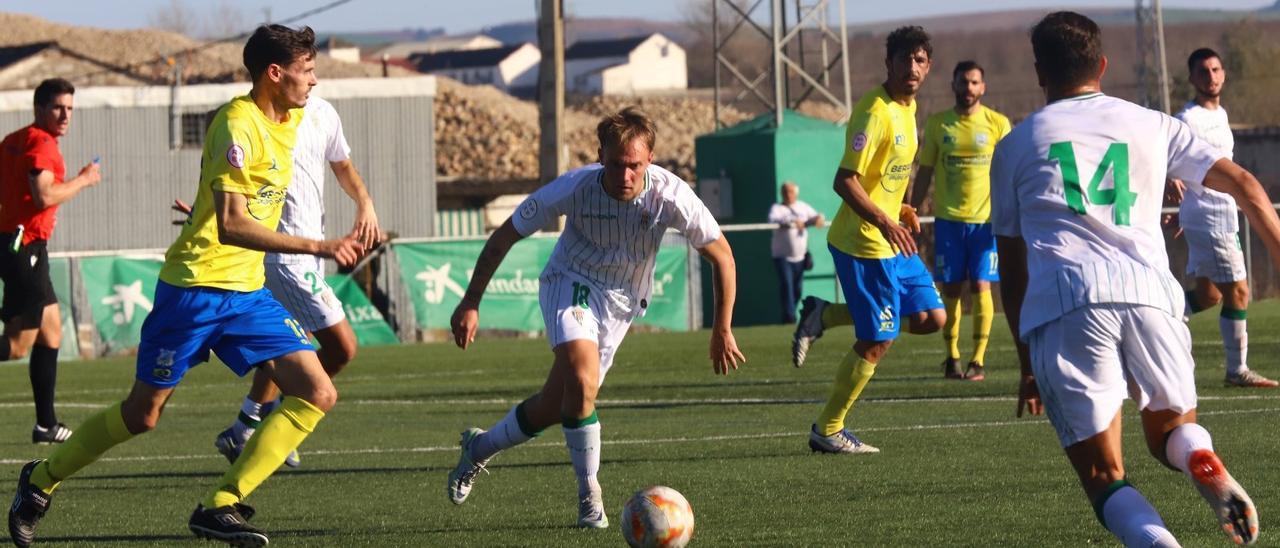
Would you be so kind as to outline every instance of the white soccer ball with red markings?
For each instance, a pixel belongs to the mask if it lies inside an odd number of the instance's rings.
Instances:
[[[683,547],[689,542],[694,529],[694,516],[688,501],[676,490],[663,486],[653,486],[640,491],[633,495],[624,506],[621,527],[626,542],[632,547],[654,548]]]

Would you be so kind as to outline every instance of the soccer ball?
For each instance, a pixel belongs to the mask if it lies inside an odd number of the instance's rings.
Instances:
[[[622,532],[626,541],[631,547],[658,548],[676,548],[686,546],[694,530],[694,516],[689,504],[683,495],[671,488],[663,486],[653,486],[640,491],[631,497],[625,505],[622,514]]]

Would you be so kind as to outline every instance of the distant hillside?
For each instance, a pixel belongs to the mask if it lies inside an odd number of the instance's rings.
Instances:
[[[898,20],[865,24],[850,21],[850,33],[882,34],[905,24],[920,25],[932,32],[972,32],[1028,29],[1048,11],[1044,9],[1024,9],[993,12],[983,12]],[[1245,10],[1201,9],[1167,9],[1163,10],[1166,25],[1238,21],[1251,16],[1259,20],[1280,19],[1280,0],[1275,5],[1255,11]],[[1134,10],[1130,8],[1092,8],[1077,10],[1104,26],[1134,24]]]
[[[593,40],[642,36],[659,32],[677,42],[683,44],[693,39],[694,35],[683,23],[655,21],[629,18],[576,18],[565,21],[566,42],[571,43],[577,40]],[[537,41],[536,21],[521,21],[483,28],[479,32],[510,45]]]

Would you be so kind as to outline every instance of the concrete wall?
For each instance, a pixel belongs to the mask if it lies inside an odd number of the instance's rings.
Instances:
[[[70,178],[95,157],[101,157],[103,180],[97,187],[87,189],[59,209],[58,223],[49,247],[54,251],[72,251],[167,248],[179,231],[171,222],[180,216],[168,209],[175,197],[191,202],[197,191],[201,150],[197,147],[170,149],[169,88],[87,88],[76,91],[77,102],[69,134],[60,141]],[[427,77],[395,79],[323,80],[314,93],[331,101],[342,117],[353,160],[371,191],[383,226],[404,236],[429,236],[434,233],[435,179],[433,120],[434,79]],[[180,98],[180,112],[203,113],[248,90],[244,84],[188,86]],[[330,173],[326,189],[327,231],[332,237],[349,232],[355,209]],[[0,131],[8,133],[32,122],[31,92],[0,92]]]

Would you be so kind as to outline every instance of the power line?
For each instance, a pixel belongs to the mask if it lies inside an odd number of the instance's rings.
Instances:
[[[251,36],[253,31],[245,31],[234,35],[210,41],[191,47],[160,55],[144,61],[127,64],[122,67],[108,68],[80,75],[79,78],[91,78],[95,76],[123,71],[129,71],[135,68],[157,63],[166,62],[172,58],[183,55],[189,55],[209,49],[220,44],[243,40]],[[300,13],[281,20],[273,24],[289,24],[331,10],[354,0],[335,0],[329,3]]]

